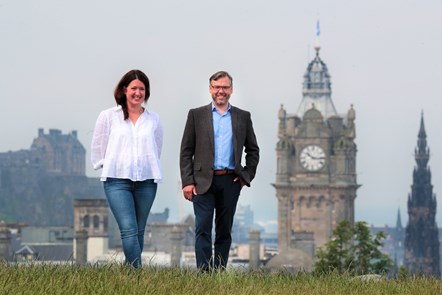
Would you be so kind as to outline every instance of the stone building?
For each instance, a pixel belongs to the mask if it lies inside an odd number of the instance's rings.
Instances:
[[[85,176],[85,156],[86,150],[77,138],[77,131],[73,131],[69,134],[62,134],[60,130],[54,129],[50,129],[48,134],[45,134],[43,129],[41,127],[38,131],[38,137],[33,140],[30,151],[30,163],[40,167],[49,173],[60,175],[76,175]]]
[[[384,246],[380,248],[381,251],[389,256],[393,260],[394,264],[393,274],[397,274],[399,267],[404,265],[405,251],[405,229],[402,225],[401,215],[398,208],[396,226],[387,226],[389,225],[380,226],[370,225],[370,231],[373,236],[377,233],[381,231],[386,234],[386,238],[387,239],[383,240]],[[438,228],[439,246],[439,258],[442,254],[442,228]],[[439,259],[440,270],[442,268],[442,260]]]
[[[427,146],[426,133],[424,125],[424,119],[422,114],[418,138],[417,147],[415,150],[415,160],[417,165],[413,171],[413,183],[411,189],[411,193],[408,197],[408,208],[409,220],[405,232],[405,264],[410,274],[440,276],[440,259],[438,230],[437,225],[435,220],[437,204],[435,195],[433,193],[433,186],[431,182],[431,172],[428,165],[430,152]]]
[[[81,263],[85,263],[86,261],[91,261],[95,258],[103,255],[108,252],[109,236],[109,211],[107,201],[104,199],[74,199],[74,230],[75,234],[74,245],[74,258]]]
[[[0,227],[0,258],[26,260],[66,261],[74,259],[80,264],[100,260],[107,253],[109,248],[118,251],[122,245],[115,219],[108,209],[102,184],[98,178],[90,178],[85,175],[86,151],[78,139],[76,130],[66,134],[56,129],[51,129],[46,134],[43,129],[38,129],[38,135],[32,142],[30,149],[0,153],[0,221],[5,219],[10,224],[25,224],[22,229],[11,235],[10,226]],[[145,251],[174,252],[174,263],[180,262],[179,252],[193,251],[194,243],[194,221],[191,216],[178,223],[168,223],[169,209],[166,208],[163,213],[150,213],[145,238]],[[175,241],[174,247],[171,247],[171,241]]]
[[[11,246],[11,234],[5,222],[1,221],[0,222],[0,261],[7,261],[11,260],[12,253]]]
[[[399,208],[397,212],[396,222],[396,226],[387,226],[389,225],[380,226],[370,225],[370,232],[373,236],[382,231],[387,237],[383,240],[384,246],[379,248],[381,251],[389,256],[393,260],[395,269],[397,269],[404,264],[404,247],[405,233],[400,214]]]
[[[49,227],[27,226],[23,226],[17,231],[15,237],[16,241],[15,245],[11,245],[14,249],[14,262],[21,262],[32,261],[55,262],[59,263],[73,260],[73,231],[72,227]]]
[[[50,129],[47,135],[41,127],[38,131],[38,136],[33,141],[29,150],[10,151],[4,153],[0,153],[0,168],[4,169],[9,167],[14,171],[20,171],[24,169],[33,170],[35,169],[56,175],[76,175],[85,176],[85,158],[86,150],[77,138],[77,132],[75,130],[68,134],[62,134],[60,130],[56,129]],[[2,176],[2,180],[8,181],[7,174]]]
[[[45,133],[43,129],[38,129],[38,136],[33,139],[30,149],[0,153],[0,219],[9,222],[18,222],[36,226],[71,226],[73,222],[73,198],[104,198],[103,188],[98,178],[90,178],[85,175],[86,150],[77,138],[77,132],[73,131],[67,134],[62,134],[60,130],[50,128],[49,133]]]
[[[181,247],[180,247],[182,251],[194,251],[195,236],[194,229],[194,219],[192,215],[188,215],[186,218],[179,222],[160,222],[160,221],[149,223],[146,228],[145,237],[145,243],[144,250],[149,251],[162,251],[169,252],[170,250],[171,237],[175,233],[180,232],[180,237]]]
[[[307,248],[311,248],[299,240],[297,233],[313,233],[305,236],[313,243],[315,248],[322,246],[328,241],[337,224],[344,219],[354,223],[354,203],[358,187],[356,171],[356,144],[355,111],[352,106],[345,115],[338,115],[331,98],[331,79],[326,65],[319,56],[320,47],[316,46],[316,57],[310,62],[304,75],[302,100],[296,113],[289,115],[281,105],[278,117],[279,121],[278,140],[276,147],[277,166],[276,179],[274,185],[278,202],[278,242],[279,252],[284,252],[295,244],[302,244]]]

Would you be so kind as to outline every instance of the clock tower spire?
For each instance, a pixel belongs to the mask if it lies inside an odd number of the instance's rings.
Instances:
[[[331,97],[332,92],[331,87],[331,78],[326,64],[322,60],[319,55],[320,48],[318,44],[315,48],[316,54],[314,59],[310,62],[304,75],[303,89],[302,94],[302,100],[295,115],[301,118],[307,110],[308,110],[314,105],[316,109],[320,111],[322,115],[325,119],[337,115],[337,113]]]
[[[292,248],[296,248],[298,233],[307,232],[312,233],[315,248],[324,245],[329,239],[338,222],[345,220],[354,223],[354,202],[358,185],[356,179],[356,156],[357,150],[355,142],[356,132],[355,124],[356,112],[352,105],[346,115],[338,115],[331,98],[331,78],[326,64],[321,59],[319,55],[320,47],[315,46],[316,56],[308,65],[304,77],[302,99],[295,114],[288,114],[282,105],[278,114],[279,123],[278,134],[278,142],[276,147],[277,165],[276,180],[274,184],[278,201],[278,239],[280,252]]]

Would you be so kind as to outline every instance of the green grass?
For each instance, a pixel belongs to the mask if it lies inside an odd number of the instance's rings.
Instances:
[[[420,278],[412,277],[401,279],[364,280],[348,276],[330,275],[319,277],[304,273],[295,275],[281,272],[272,274],[261,271],[252,272],[241,270],[228,269],[227,271],[208,274],[199,273],[192,269],[146,267],[136,271],[120,265],[92,266],[62,265],[40,265],[36,264],[22,265],[9,265],[5,263],[0,263],[0,294],[251,294],[255,295],[260,294],[377,294],[442,294],[442,281],[434,278]]]

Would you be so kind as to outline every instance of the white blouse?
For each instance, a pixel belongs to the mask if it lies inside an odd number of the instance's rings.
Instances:
[[[130,119],[125,120],[121,106],[117,106],[103,111],[99,114],[95,127],[91,147],[91,161],[95,170],[102,168],[101,181],[105,181],[107,177],[129,179],[133,181],[141,181],[153,178],[156,183],[162,182],[162,174],[161,170],[160,159],[163,141],[163,128],[158,114],[145,109],[134,125]]]

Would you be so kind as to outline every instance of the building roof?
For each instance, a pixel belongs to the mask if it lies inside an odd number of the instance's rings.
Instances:
[[[296,114],[299,118],[303,118],[304,114],[314,106],[322,115],[326,119],[332,116],[336,116],[338,115],[331,99],[331,82],[330,77],[326,64],[320,59],[319,54],[320,47],[315,47],[316,55],[314,59],[310,62],[304,75],[303,92],[303,97]]]

